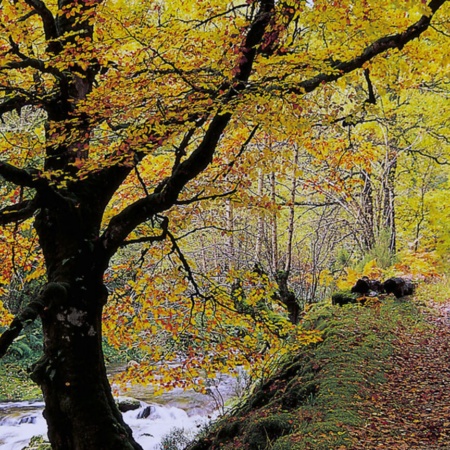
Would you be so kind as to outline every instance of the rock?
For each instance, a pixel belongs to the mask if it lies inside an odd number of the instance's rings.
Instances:
[[[19,419],[19,424],[35,424],[36,422],[37,417],[35,416],[25,416]]]
[[[411,280],[399,277],[395,277],[387,280],[383,283],[383,288],[387,294],[393,293],[397,299],[408,295],[412,295],[414,292],[414,285]]]
[[[118,407],[118,408],[121,412],[125,412],[138,409],[141,407],[141,403],[139,400],[129,397],[121,396],[116,398],[116,403]]]
[[[371,280],[367,277],[363,277],[357,280],[356,284],[351,288],[351,292],[373,297],[379,294],[384,292],[383,284],[377,280]]]
[[[357,303],[357,295],[354,293],[346,291],[340,291],[332,295],[332,304],[342,306],[346,304]]]
[[[142,409],[143,410],[139,412],[137,416],[137,419],[145,419],[149,417],[152,413],[154,410],[154,408],[153,407],[149,405]]]

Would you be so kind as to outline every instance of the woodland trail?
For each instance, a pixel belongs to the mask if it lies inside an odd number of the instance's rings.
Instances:
[[[433,303],[424,312],[427,326],[415,332],[409,332],[400,326],[394,344],[394,350],[391,356],[386,374],[386,383],[379,385],[380,390],[369,395],[367,399],[361,402],[360,413],[365,419],[365,427],[349,430],[356,443],[353,449],[358,450],[388,449],[393,450],[423,450],[450,449],[450,299],[445,303]]]

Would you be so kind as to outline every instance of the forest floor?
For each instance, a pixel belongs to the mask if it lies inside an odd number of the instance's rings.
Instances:
[[[385,375],[386,379],[379,391],[375,389],[359,406],[359,413],[365,420],[365,426],[352,428],[350,432],[354,442],[353,449],[427,450],[450,449],[450,299],[442,303],[429,303],[427,309],[422,309],[427,326],[412,332],[409,328],[399,327],[393,342],[393,351],[390,357],[390,368]]]
[[[367,306],[349,305],[342,307],[323,305],[311,310],[303,324],[320,330],[324,339],[321,343],[307,347],[294,356],[272,377],[258,386],[241,407],[213,426],[209,433],[199,437],[189,450],[270,450],[450,450],[450,288],[437,283],[435,286],[426,286],[413,298],[396,299],[391,296]]]

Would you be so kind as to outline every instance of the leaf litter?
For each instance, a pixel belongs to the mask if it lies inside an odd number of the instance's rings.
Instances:
[[[425,316],[426,326],[413,331],[406,327],[399,327],[396,331],[396,338],[393,343],[393,350],[385,375],[385,382],[380,384],[360,400],[359,413],[364,419],[364,426],[349,429],[354,444],[353,449],[425,450],[450,449],[450,299],[445,304],[431,303],[429,308],[422,311]]]

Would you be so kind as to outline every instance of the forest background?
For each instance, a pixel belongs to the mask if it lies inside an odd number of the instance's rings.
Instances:
[[[27,337],[17,337],[23,327],[40,315],[44,326],[44,357],[33,368],[33,378],[44,390],[50,417],[66,412],[62,400],[71,384],[103,385],[103,356],[98,343],[85,365],[98,371],[95,383],[87,375],[59,365],[63,360],[79,367],[87,335],[134,363],[123,377],[142,383],[155,382],[160,388],[193,387],[206,390],[208,378],[244,367],[253,380],[268,376],[281,358],[304,344],[319,341],[320,334],[297,326],[305,307],[328,300],[335,290],[348,288],[362,275],[380,279],[395,275],[412,277],[418,284],[442,277],[448,270],[450,238],[449,186],[449,13],[446,1],[368,2],[231,2],[228,6],[216,1],[168,5],[163,2],[28,2],[1,2],[0,81],[1,227],[1,325],[5,327],[2,350],[10,346],[17,357],[41,348],[42,331],[30,323],[25,329]],[[62,424],[49,436],[63,448]],[[103,332],[98,323],[101,309]]]

